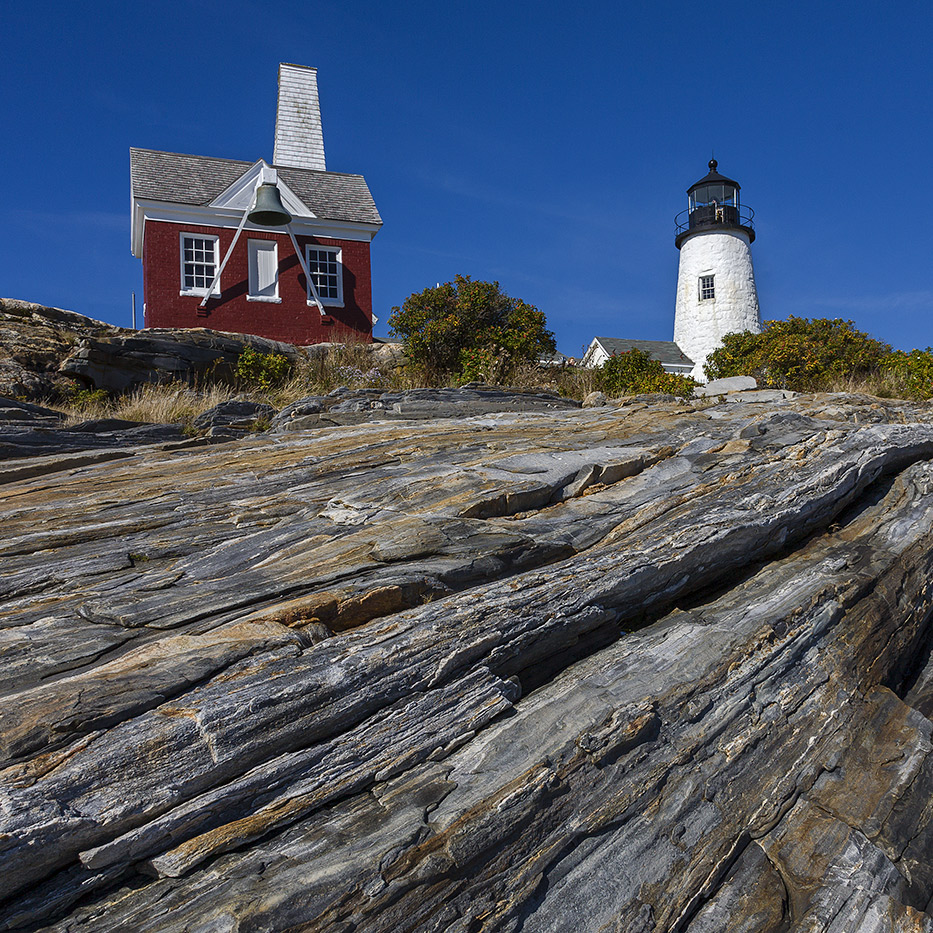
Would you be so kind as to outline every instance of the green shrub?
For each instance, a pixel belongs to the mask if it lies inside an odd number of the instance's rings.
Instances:
[[[111,399],[109,393],[103,389],[82,388],[77,384],[73,384],[64,394],[63,400],[68,407],[79,413],[86,413],[101,417],[109,407]]]
[[[253,388],[261,390],[269,390],[283,383],[291,373],[292,365],[284,355],[274,353],[266,354],[254,350],[250,347],[245,347],[238,357],[234,372],[237,383],[244,388]]]
[[[891,353],[891,347],[855,329],[853,322],[840,319],[805,319],[791,316],[785,321],[767,321],[761,334],[746,332],[725,335],[722,346],[709,355],[704,370],[709,380],[740,375],[753,376],[762,385],[787,388],[797,391],[823,391],[832,389],[840,380],[866,378],[878,371],[884,361]]]
[[[505,294],[497,282],[474,281],[468,276],[457,275],[454,281],[410,295],[400,307],[394,307],[388,322],[391,334],[404,340],[410,365],[425,375],[427,380],[437,383],[455,374],[462,381],[482,380],[494,383],[506,378],[517,365],[556,351],[553,334],[545,328],[545,315],[533,306]]]
[[[659,362],[651,358],[649,354],[633,347],[630,351],[612,355],[596,372],[596,387],[608,395],[615,396],[649,393],[663,393],[685,398],[691,398],[697,383],[691,377],[667,373]]]
[[[901,351],[893,351],[882,360],[880,369],[885,379],[886,387],[891,393],[900,397],[924,400],[933,398],[933,348],[929,347],[925,350],[914,349],[908,353]]]

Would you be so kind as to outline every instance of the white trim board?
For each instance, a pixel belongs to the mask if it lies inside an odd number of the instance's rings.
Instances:
[[[243,217],[243,211],[201,206],[195,206],[139,199],[134,199],[131,250],[135,258],[142,258],[146,221],[174,223],[190,226],[208,226],[229,229],[237,229]],[[370,243],[382,227],[378,224],[294,218],[291,225],[296,236],[308,236],[325,237]],[[272,228],[247,223],[244,230],[248,232],[284,233],[284,228]]]
[[[210,202],[209,206],[217,209],[245,211],[251,207],[256,188],[265,171],[276,171],[261,158],[241,176]],[[293,222],[302,218],[316,219],[316,215],[293,193],[279,175],[276,182],[282,202],[293,218]]]

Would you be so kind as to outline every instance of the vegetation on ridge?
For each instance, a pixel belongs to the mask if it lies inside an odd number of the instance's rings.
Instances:
[[[496,282],[473,281],[469,276],[457,275],[454,281],[410,295],[400,307],[393,307],[389,322],[390,332],[404,341],[410,365],[432,384],[455,375],[462,381],[480,380],[493,383],[507,381],[520,365],[554,353],[556,349],[553,333],[546,329],[545,315],[532,305],[508,296]]]
[[[684,398],[692,398],[697,382],[690,377],[666,372],[660,362],[651,358],[649,354],[634,347],[628,351],[611,356],[596,372],[596,386],[608,396],[617,396],[650,393],[662,393]]]
[[[277,353],[262,353],[247,346],[242,351],[237,360],[234,373],[237,384],[249,389],[257,388],[264,391],[268,391],[284,383],[292,372],[293,366],[286,357]]]
[[[933,397],[933,350],[894,351],[891,346],[856,329],[853,322],[840,319],[808,319],[791,316],[786,321],[766,321],[762,333],[743,332],[724,335],[722,346],[708,357],[705,370],[710,379],[747,375],[754,377],[760,385],[785,388],[802,392],[860,390],[883,397],[926,399]]]
[[[697,383],[688,377],[665,373],[661,364],[637,348],[611,357],[599,370],[570,365],[541,365],[541,357],[554,351],[553,335],[546,328],[544,315],[532,306],[504,294],[498,284],[457,276],[454,282],[410,296],[389,321],[396,336],[404,336],[404,348],[369,344],[314,345],[286,356],[245,347],[233,364],[229,361],[185,383],[152,384],[113,394],[75,382],[63,391],[60,385],[44,402],[65,412],[70,423],[101,417],[152,423],[180,423],[190,428],[197,415],[233,397],[248,398],[280,409],[301,398],[326,395],[341,387],[392,392],[481,382],[522,391],[550,391],[581,401],[595,388],[612,397],[652,393],[690,398]],[[836,391],[861,392],[881,397],[921,400],[933,397],[933,349],[898,351],[856,329],[851,320],[794,318],[766,322],[762,333],[729,334],[709,358],[705,370],[710,379],[750,374],[762,385],[804,392]]]

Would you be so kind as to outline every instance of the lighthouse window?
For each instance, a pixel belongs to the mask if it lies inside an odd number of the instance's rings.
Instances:
[[[699,276],[699,294],[700,300],[709,300],[715,298],[714,275]]]

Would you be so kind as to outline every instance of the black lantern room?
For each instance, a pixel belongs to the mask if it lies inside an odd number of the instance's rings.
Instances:
[[[675,217],[676,231],[675,245],[679,248],[686,237],[696,231],[716,229],[740,229],[748,235],[750,244],[755,238],[753,223],[754,211],[740,204],[740,184],[718,173],[716,159],[711,159],[709,163],[709,173],[687,189],[688,209]]]

